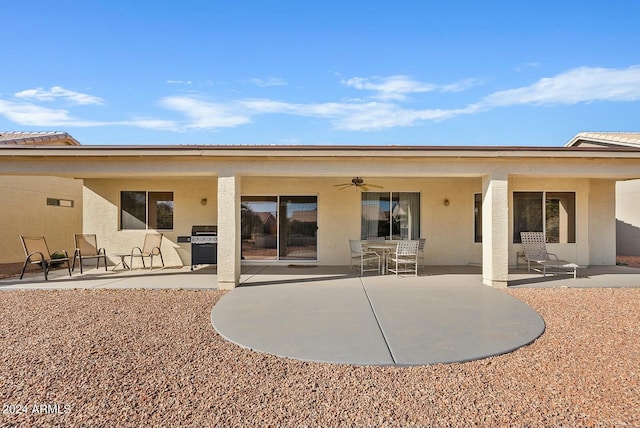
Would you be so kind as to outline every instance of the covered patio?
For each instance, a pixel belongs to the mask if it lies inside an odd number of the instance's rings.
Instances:
[[[425,255],[427,271],[437,272],[439,266],[477,266],[482,284],[499,287],[511,284],[520,249],[519,231],[542,229],[547,235],[550,251],[581,266],[615,266],[615,181],[640,178],[640,149],[633,147],[604,147],[370,146],[92,146],[46,147],[4,147],[0,153],[3,174],[64,176],[83,180],[83,233],[95,233],[114,265],[113,254],[125,253],[141,243],[145,233],[156,232],[164,235],[162,252],[167,266],[189,266],[191,250],[180,238],[189,235],[194,225],[215,225],[217,229],[217,270],[210,288],[230,289],[243,284],[243,275],[255,265],[267,265],[276,270],[294,264],[314,269],[339,269],[349,261],[349,239],[365,239],[372,229],[379,236],[395,237],[396,222],[401,239],[426,238]],[[373,200],[390,224],[370,227],[371,215],[366,213]],[[362,177],[376,188],[340,187],[354,178]],[[251,260],[246,251],[259,243],[263,259]]]
[[[171,289],[200,290],[217,289],[217,266],[200,266],[191,271],[189,266],[184,267],[168,267],[156,269],[110,270],[106,272],[102,269],[88,268],[81,275],[76,270],[70,278],[64,269],[51,270],[48,282],[45,281],[41,271],[28,271],[22,281],[17,277],[0,279],[0,290],[69,289]],[[333,281],[337,283],[358,277],[363,283],[382,283],[391,288],[400,285],[415,285],[428,287],[433,284],[482,283],[482,267],[473,265],[457,266],[429,266],[417,276],[403,276],[396,278],[392,275],[382,275],[371,273],[360,276],[348,266],[280,265],[244,265],[239,286],[273,285],[284,284],[305,284],[312,286],[318,282]],[[542,276],[536,272],[527,272],[526,267],[510,268],[508,286],[516,288],[609,288],[640,287],[640,268],[624,266],[596,266],[578,269],[578,278],[574,280],[571,276],[564,274]]]

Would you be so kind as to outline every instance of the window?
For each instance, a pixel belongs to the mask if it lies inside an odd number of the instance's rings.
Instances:
[[[241,203],[242,258],[246,260],[317,260],[317,196],[242,196]]]
[[[546,243],[575,243],[575,192],[514,192],[513,197],[514,221],[514,230],[513,243],[521,243],[520,232],[527,231],[544,232]]]
[[[120,219],[121,225],[121,229],[151,229],[162,230],[173,229],[173,215],[174,211],[173,192],[122,191],[121,194],[121,214]]]
[[[74,202],[75,201],[71,200],[52,198],[47,198],[46,204],[49,206],[69,207],[72,208],[74,207]]]
[[[474,243],[482,243],[482,194],[474,194]]]
[[[420,235],[420,194],[409,192],[362,192],[361,228],[361,239],[368,239],[376,237],[399,240],[404,239],[418,239]]]

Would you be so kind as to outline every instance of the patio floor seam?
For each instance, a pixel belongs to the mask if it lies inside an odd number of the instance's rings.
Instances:
[[[397,365],[397,360],[391,348],[388,340],[379,319],[372,301],[366,289],[366,287],[361,276],[359,279],[364,292],[366,298],[373,314],[375,320],[389,354],[394,365]]]
[[[267,268],[266,264],[265,266],[259,266],[259,270],[255,272],[249,273],[247,274],[247,278],[243,281],[239,281],[239,286],[244,284],[250,281],[254,276],[258,275],[266,269],[268,269]]]

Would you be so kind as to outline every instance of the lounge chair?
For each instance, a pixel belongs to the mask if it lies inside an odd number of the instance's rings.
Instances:
[[[98,269],[101,258],[104,262],[105,271],[107,271],[107,262],[105,248],[97,248],[97,239],[95,234],[74,234],[74,239],[75,247],[72,265],[72,270],[75,270],[76,259],[79,259],[80,272],[83,273],[83,259],[96,259],[97,261],[96,269]]]
[[[387,259],[387,267],[388,271],[396,273],[396,277],[401,273],[412,273],[417,277],[418,265],[418,258],[419,240],[403,240],[398,242],[395,252],[390,253]]]
[[[351,253],[351,262],[350,271],[352,270],[354,265],[354,261],[358,262],[360,269],[360,275],[363,275],[364,272],[371,271],[375,271],[380,272],[381,258],[379,254],[374,251],[366,250],[363,247],[361,241],[357,240],[349,240],[350,247]],[[377,263],[377,267],[375,268],[372,267],[368,269],[365,268],[371,265],[373,261]]]
[[[142,261],[143,267],[146,267],[144,260],[145,256],[150,258],[150,270],[154,269],[153,268],[153,260],[154,256],[159,256],[164,268],[164,263],[162,254],[160,249],[162,240],[163,234],[149,233],[145,235],[144,243],[142,248],[138,247],[134,247],[131,251],[131,267],[133,266],[133,257],[140,257]]]
[[[546,277],[547,268],[554,269],[553,274],[559,271],[562,273],[573,274],[574,279],[577,278],[577,271],[578,265],[569,261],[558,259],[557,255],[552,253],[548,253],[546,249],[545,237],[543,232],[520,232],[523,249],[523,254],[524,258],[527,262],[528,271],[530,272],[532,268],[531,264],[534,264],[534,270],[542,273]],[[537,265],[541,266],[538,268],[535,267]]]
[[[22,279],[26,269],[29,264],[38,264],[43,270],[45,280],[48,280],[48,274],[51,267],[62,263],[66,263],[69,272],[69,276],[71,276],[70,260],[66,250],[59,250],[53,253],[50,253],[44,236],[20,236],[26,258],[21,272],[20,279]]]

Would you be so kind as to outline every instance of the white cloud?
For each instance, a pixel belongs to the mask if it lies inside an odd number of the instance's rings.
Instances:
[[[86,123],[72,117],[67,110],[61,109],[52,109],[26,103],[19,103],[8,101],[0,100],[0,115],[4,116],[11,121],[17,124],[27,126],[78,126],[77,124]]]
[[[140,118],[142,119],[137,119],[125,121],[121,121],[109,123],[104,123],[104,125],[110,125],[131,126],[139,128],[156,130],[167,131],[178,131],[182,128],[174,121],[154,119],[148,119]]]
[[[179,120],[166,120],[144,117],[109,122],[79,119],[68,109],[43,107],[37,103],[61,99],[72,101],[76,104],[101,104],[102,99],[56,87],[46,90],[39,88],[22,91],[15,94],[16,99],[0,101],[0,115],[17,124],[25,126],[74,127],[105,126],[126,126],[167,131],[182,131],[192,129],[232,128],[249,124],[258,115],[275,114],[322,119],[327,121],[334,129],[352,131],[366,131],[415,126],[423,122],[441,121],[464,115],[468,115],[503,107],[518,105],[567,105],[600,101],[628,102],[640,100],[640,65],[622,69],[591,68],[583,67],[570,70],[552,77],[544,78],[528,86],[495,92],[463,107],[446,109],[436,108],[408,108],[407,103],[403,103],[409,94],[462,91],[478,82],[472,79],[441,85],[435,85],[418,82],[406,76],[394,76],[383,78],[368,78],[354,77],[341,82],[347,86],[373,92],[372,97],[319,103],[298,103],[269,99],[236,99],[223,102],[206,100],[195,95],[170,96],[161,99],[158,104],[164,109],[180,113],[184,117]]]
[[[30,99],[47,102],[54,101],[60,99],[66,100],[78,105],[98,105],[103,104],[103,98],[81,93],[66,89],[59,86],[54,86],[47,90],[40,88],[29,89],[21,91],[15,94],[15,97],[22,99]]]
[[[253,116],[265,114],[280,114],[327,119],[333,125],[334,129],[356,131],[369,131],[402,126],[414,126],[417,122],[426,120],[437,121],[444,120],[458,115],[471,113],[473,109],[459,109],[451,110],[433,109],[417,110],[405,109],[391,102],[338,102],[304,104],[262,99],[240,100],[225,106],[185,97],[180,100],[181,111],[188,116],[197,120],[204,112],[217,113],[219,119],[215,120],[209,114],[207,123],[201,126],[187,125],[191,127],[201,127],[210,128],[238,126],[250,122]],[[234,122],[225,120],[225,109],[234,111],[236,116],[247,120]]]
[[[63,127],[90,127],[113,126],[130,126],[149,129],[172,130],[179,129],[175,122],[152,119],[140,119],[120,121],[100,121],[79,119],[70,115],[69,111],[65,109],[55,109],[43,107],[32,104],[0,100],[0,115],[5,117],[12,122],[22,126],[52,127],[56,128]]]
[[[600,101],[640,101],[640,66],[633,66],[625,69],[590,68],[586,67],[576,68],[549,78],[544,78],[529,86],[520,88],[496,92],[484,98],[479,104],[487,108],[517,105],[536,105],[559,104],[567,105]]]
[[[193,82],[189,80],[167,80],[166,83],[169,84],[188,85],[192,85]]]
[[[368,103],[364,104],[351,106],[347,113],[332,121],[336,129],[358,131],[372,131],[397,127],[404,127],[413,126],[422,121],[440,121],[471,112],[464,109],[426,109],[418,110],[402,108],[394,104],[386,103]]]
[[[441,85],[419,82],[407,76],[399,75],[394,76],[365,78],[361,77],[353,77],[341,81],[344,85],[361,90],[368,90],[376,92],[372,97],[376,99],[387,100],[405,100],[408,94],[418,93],[439,92],[460,92],[476,84],[476,79],[467,79],[447,84]]]
[[[421,93],[434,91],[437,89],[437,85],[422,83],[414,80],[406,76],[399,75],[381,78],[373,78],[353,77],[342,81],[343,84],[361,90],[368,90],[376,92],[374,98],[389,100],[401,100],[405,99],[407,94],[416,93]]]
[[[270,77],[266,79],[258,78],[254,78],[250,79],[250,82],[255,85],[259,87],[267,87],[282,86],[286,86],[287,82],[284,80],[280,78],[272,77]]]
[[[185,126],[188,128],[201,128],[205,129],[233,127],[246,124],[251,122],[251,117],[236,110],[233,105],[217,103],[207,102],[192,97],[184,96],[172,96],[164,98],[160,101],[160,105],[165,108],[183,113],[190,118],[190,122]]]

